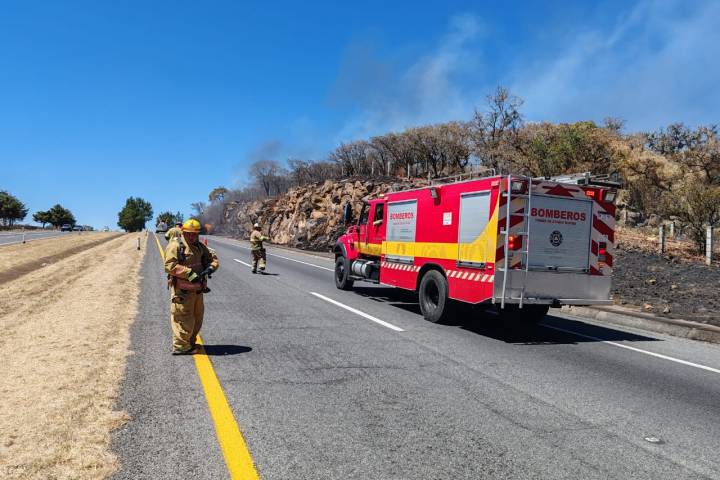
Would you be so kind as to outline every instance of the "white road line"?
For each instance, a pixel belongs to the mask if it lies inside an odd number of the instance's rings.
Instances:
[[[318,293],[314,292],[309,292],[313,295],[321,299],[340,307],[358,315],[368,319],[374,322],[398,332],[403,332],[404,330],[396,326],[372,316],[354,308],[343,304]]]
[[[598,341],[611,345],[651,356],[667,360],[681,364],[693,367],[720,374],[720,369],[717,369],[703,365],[652,352],[606,340],[596,337],[557,327],[542,324],[543,327],[555,330]]]
[[[288,260],[292,261],[317,268],[332,272],[334,272],[334,269],[321,266],[306,262],[298,260],[292,258],[279,255],[270,253],[268,253],[268,255]]]
[[[252,265],[242,261],[238,259],[232,259],[235,261],[242,264],[247,266],[251,268],[252,268]]]

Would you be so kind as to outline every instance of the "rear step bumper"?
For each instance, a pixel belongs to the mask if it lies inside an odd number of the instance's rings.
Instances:
[[[535,271],[527,271],[527,280],[523,270],[509,271],[505,299],[505,303],[519,303],[522,294],[524,303],[532,304],[589,305],[607,305],[612,304],[610,298],[611,282],[611,276],[593,275],[582,273]],[[500,302],[502,295],[503,276],[505,272],[495,272],[494,292],[495,302]]]

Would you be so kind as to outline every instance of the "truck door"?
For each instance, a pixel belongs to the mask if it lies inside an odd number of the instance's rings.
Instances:
[[[372,251],[379,250],[373,254],[380,255],[380,248],[385,236],[385,223],[384,219],[385,203],[382,199],[377,201],[371,202],[369,219],[367,227],[366,244],[368,251]]]
[[[357,238],[356,236],[357,247],[360,252],[365,254],[368,237],[368,222],[370,206],[364,202],[358,220],[356,230]]]

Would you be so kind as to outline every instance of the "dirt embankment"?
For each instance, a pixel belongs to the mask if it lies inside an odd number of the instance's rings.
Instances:
[[[139,287],[137,276],[144,251],[137,251],[137,234],[104,237],[80,236],[64,239],[53,239],[0,248],[0,275],[8,275],[9,270],[29,263],[27,256],[31,249],[37,248],[52,255],[35,254],[36,258],[53,258],[20,276],[3,284],[0,290],[0,324],[5,352],[3,373],[0,385],[0,479],[104,479],[118,468],[117,460],[110,451],[110,431],[125,422],[126,414],[112,410],[128,351],[129,327],[136,315]],[[105,239],[102,244],[96,245],[99,238]]]

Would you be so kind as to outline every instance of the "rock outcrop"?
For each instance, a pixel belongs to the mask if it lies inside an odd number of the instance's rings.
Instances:
[[[358,218],[363,201],[391,191],[398,191],[416,187],[423,183],[399,182],[393,178],[382,181],[353,178],[337,181],[326,181],[292,189],[285,194],[273,199],[241,203],[231,202],[225,205],[224,215],[225,223],[219,227],[221,231],[241,238],[248,238],[255,221],[261,224],[263,233],[269,237],[272,243],[294,247],[319,251],[331,250],[337,238],[346,228],[343,221],[343,208],[348,201],[352,205],[354,218]]]

